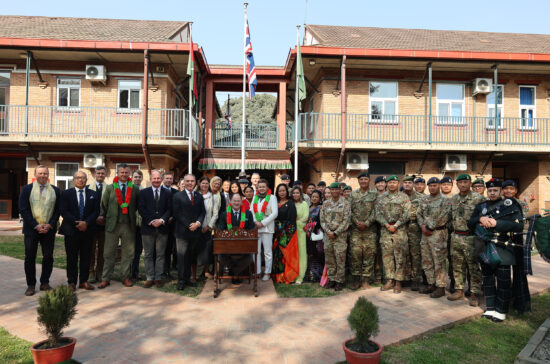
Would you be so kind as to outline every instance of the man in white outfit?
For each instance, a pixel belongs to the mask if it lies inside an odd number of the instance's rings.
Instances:
[[[276,197],[271,194],[271,190],[268,190],[268,182],[264,179],[259,179],[257,186],[257,191],[250,208],[253,216],[254,222],[258,230],[258,251],[256,259],[257,259],[257,274],[261,274],[261,251],[262,245],[264,250],[265,269],[263,281],[269,281],[272,267],[272,247],[275,225],[274,221],[278,215],[278,209]],[[266,203],[264,208],[264,201]]]

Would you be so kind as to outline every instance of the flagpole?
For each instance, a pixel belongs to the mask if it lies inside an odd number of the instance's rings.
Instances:
[[[192,90],[193,86],[194,68],[194,61],[191,67],[192,74],[189,78],[189,84],[188,119],[188,173],[192,175],[192,124],[191,120],[192,114],[192,98],[193,94]],[[193,57],[192,56],[191,52],[194,52],[194,48],[192,42],[192,30],[191,28],[193,23],[189,23],[189,32],[190,52],[189,57]]]
[[[294,181],[298,180],[298,141],[299,125],[298,104],[299,100],[298,96],[299,92],[298,68],[298,64],[296,64],[295,91],[295,115],[294,146]],[[300,29],[300,25],[297,25],[297,48],[300,41],[299,42]],[[298,52],[295,60],[298,62]]]
[[[246,37],[247,15],[247,7],[248,3],[244,1],[244,20],[243,43],[243,93],[242,97],[243,103],[242,117],[242,121],[241,128],[242,126],[241,145],[241,173],[245,173],[245,152],[246,136],[245,132],[246,122]]]

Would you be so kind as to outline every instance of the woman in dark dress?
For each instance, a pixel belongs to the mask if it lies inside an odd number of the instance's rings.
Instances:
[[[272,274],[276,283],[281,283],[290,284],[296,279],[299,273],[299,263],[298,240],[296,228],[296,220],[297,214],[294,202],[290,199],[288,186],[284,184],[279,184],[276,189],[275,193],[278,201],[278,216],[275,222],[275,231],[273,239],[273,261]]]
[[[311,206],[309,210],[309,217],[306,226],[306,230],[308,262],[308,266],[306,274],[306,278],[313,282],[320,282],[324,266],[324,249],[323,234],[320,223],[320,213],[322,202],[321,192],[317,190],[314,190],[311,195]]]

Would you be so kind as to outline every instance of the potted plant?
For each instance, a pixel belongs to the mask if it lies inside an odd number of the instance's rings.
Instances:
[[[349,364],[375,364],[379,363],[383,346],[371,339],[372,336],[376,336],[379,331],[379,320],[377,308],[375,305],[363,297],[359,297],[357,300],[348,317],[348,322],[352,331],[355,333],[355,337],[344,342],[343,347],[346,359]]]
[[[76,342],[76,338],[67,337],[63,337],[63,329],[69,326],[70,322],[77,312],[75,307],[78,301],[76,293],[64,285],[47,292],[39,299],[37,311],[38,315],[37,321],[47,336],[47,340],[42,341],[33,345],[31,350],[35,364],[52,364],[62,362],[72,358],[73,353]]]

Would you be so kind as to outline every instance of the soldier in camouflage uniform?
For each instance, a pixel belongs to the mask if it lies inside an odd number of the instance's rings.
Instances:
[[[451,243],[451,254],[454,270],[455,285],[456,291],[447,297],[448,300],[455,301],[464,297],[464,280],[467,269],[470,275],[469,285],[471,293],[469,300],[471,306],[477,307],[479,304],[479,299],[481,292],[481,273],[477,259],[474,253],[474,241],[473,236],[469,230],[467,224],[477,204],[482,202],[486,199],[477,193],[471,191],[471,176],[467,174],[461,174],[456,178],[457,186],[460,192],[451,198],[451,222],[452,226]]]
[[[420,177],[419,177],[414,180],[414,189],[418,192],[424,194],[426,187],[426,182],[424,178]]]
[[[352,289],[359,289],[362,284],[361,280],[363,280],[363,285],[368,289],[368,280],[372,274],[374,269],[374,262],[376,254],[376,242],[378,234],[374,211],[377,194],[375,191],[369,191],[370,175],[366,172],[362,172],[358,177],[360,188],[352,192],[348,200],[351,208],[351,216],[350,259],[351,271],[354,281]]]
[[[478,178],[472,182],[472,191],[477,193],[483,196],[485,196],[485,191],[486,189],[484,180],[482,178]]]
[[[329,187],[331,191],[332,198],[324,202],[320,214],[320,218],[321,226],[326,234],[326,238],[324,247],[325,255],[325,262],[327,269],[327,275],[330,281],[330,285],[326,288],[333,288],[337,291],[342,290],[345,279],[345,272],[347,245],[348,228],[351,220],[351,211],[349,202],[341,195],[340,183],[334,182]]]
[[[437,298],[444,296],[445,292],[447,273],[445,269],[445,262],[447,255],[447,245],[448,229],[447,225],[449,221],[451,205],[449,199],[444,196],[440,193],[440,180],[436,177],[432,177],[428,182],[428,187],[430,195],[426,197],[420,205],[417,214],[417,221],[421,228],[422,232],[421,248],[422,254],[422,265],[428,281],[429,286],[419,292],[425,294],[430,293],[430,297]]]
[[[384,271],[382,258],[382,254],[380,242],[381,228],[379,223],[376,220],[375,223],[377,230],[376,251],[374,273],[374,282],[377,284],[382,284],[384,277]],[[378,176],[375,180],[375,190],[378,196],[386,192],[386,184],[387,184],[385,176]]]
[[[380,242],[382,249],[382,255],[386,280],[386,284],[381,288],[382,292],[393,288],[394,293],[400,293],[402,289],[402,282],[404,279],[404,268],[407,243],[407,223],[409,220],[411,205],[408,197],[403,193],[398,191],[399,187],[399,179],[395,174],[387,178],[387,187],[388,191],[378,196],[376,203],[376,208],[375,212],[377,220],[381,226],[381,233]]]
[[[418,291],[422,278],[422,274],[421,251],[420,244],[422,233],[419,225],[416,220],[416,215],[420,202],[427,196],[422,193],[417,192],[414,188],[413,184],[414,176],[405,176],[403,179],[403,191],[409,198],[411,202],[411,207],[410,220],[407,225],[408,247],[407,262],[405,266],[405,280],[412,280],[411,290]]]
[[[449,291],[454,294],[455,290],[455,282],[453,266],[451,254],[451,247],[450,249],[451,241],[451,227],[449,224],[448,229],[449,229],[447,239],[447,251],[448,257],[447,255],[448,267],[448,275],[450,279],[450,286]],[[440,190],[442,195],[450,199],[452,196],[453,180],[450,176],[446,176],[440,179]],[[465,267],[462,268],[465,270]]]

